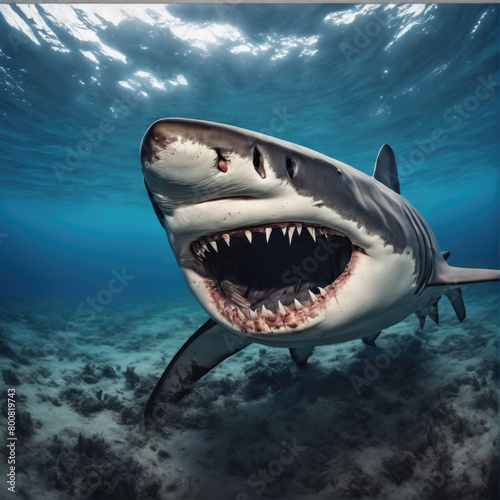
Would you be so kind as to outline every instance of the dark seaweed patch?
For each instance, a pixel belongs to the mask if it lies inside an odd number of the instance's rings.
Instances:
[[[140,376],[135,373],[135,367],[133,366],[128,366],[126,370],[123,375],[125,377],[126,381],[126,388],[130,390],[133,390],[140,380]]]
[[[86,437],[80,433],[77,442],[72,445],[65,444],[58,436],[54,436],[48,447],[50,455],[43,465],[44,470],[48,470],[48,478],[56,488],[71,498],[106,499],[127,499],[138,498],[157,499],[161,484],[157,478],[147,475],[142,467],[132,458],[124,454],[119,454],[111,449],[109,443],[99,436]]]
[[[14,387],[18,386],[22,383],[20,379],[12,369],[7,369],[2,371],[2,373],[3,379],[6,385],[10,387]]]
[[[87,363],[84,367],[81,373],[81,380],[86,383],[89,384],[95,384],[99,382],[100,378],[97,374],[96,371],[95,367],[89,363]]]
[[[115,396],[102,395],[99,399],[97,391],[94,396],[82,389],[74,387],[68,387],[60,392],[59,396],[61,400],[66,401],[78,413],[86,417],[105,409],[111,410],[117,412],[121,412],[124,407],[123,403]]]
[[[12,347],[8,344],[6,340],[0,339],[0,355],[12,360],[16,363],[24,365],[29,365],[32,363],[24,356],[20,355],[16,353]]]
[[[111,365],[107,364],[104,365],[100,367],[101,375],[102,377],[109,378],[114,379],[112,378],[117,378],[118,376],[115,370]]]
[[[125,406],[121,412],[120,417],[120,424],[126,425],[139,424],[142,420],[143,415],[143,411],[142,407],[135,407]]]
[[[416,461],[414,457],[410,454],[400,455],[397,454],[384,460],[382,466],[384,473],[391,481],[397,485],[401,485],[405,481],[411,478],[414,472]]]

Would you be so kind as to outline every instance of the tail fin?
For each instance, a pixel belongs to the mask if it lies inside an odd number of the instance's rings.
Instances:
[[[454,267],[446,265],[444,265],[436,271],[434,275],[428,284],[431,287],[436,286],[449,287],[453,288],[475,283],[498,281],[500,280],[500,270],[479,269]]]

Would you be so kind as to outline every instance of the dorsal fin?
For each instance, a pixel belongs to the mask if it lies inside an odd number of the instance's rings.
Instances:
[[[388,144],[384,144],[380,150],[376,160],[373,178],[390,188],[397,193],[400,194],[400,186],[394,152]]]

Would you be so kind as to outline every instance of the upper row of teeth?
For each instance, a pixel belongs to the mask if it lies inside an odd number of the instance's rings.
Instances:
[[[316,242],[317,235],[329,234],[334,232],[333,230],[329,231],[328,229],[309,226],[290,226],[286,227],[269,227],[265,228],[266,241],[268,243],[273,230],[281,230],[284,237],[287,233],[290,245],[292,242],[293,236],[296,232],[299,237],[301,235],[303,228],[307,229],[313,240]],[[222,240],[230,247],[230,234],[224,233],[219,236],[200,244],[201,249],[207,252],[209,251],[208,244],[218,253],[218,246],[217,242]],[[245,230],[243,233],[250,243],[252,243],[252,230]]]

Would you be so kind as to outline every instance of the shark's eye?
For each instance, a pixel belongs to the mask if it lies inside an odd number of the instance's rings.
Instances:
[[[227,164],[225,160],[221,158],[220,160],[219,158],[218,165],[219,169],[224,172],[227,172],[228,168]]]
[[[228,165],[226,160],[222,155],[219,149],[216,150],[217,156],[217,167],[223,172],[227,172],[228,168]]]
[[[257,147],[254,147],[253,154],[253,164],[256,171],[263,179],[267,176],[265,172],[263,159]]]
[[[297,175],[298,171],[298,166],[296,162],[291,158],[290,157],[286,157],[286,169],[289,176],[292,179]]]

